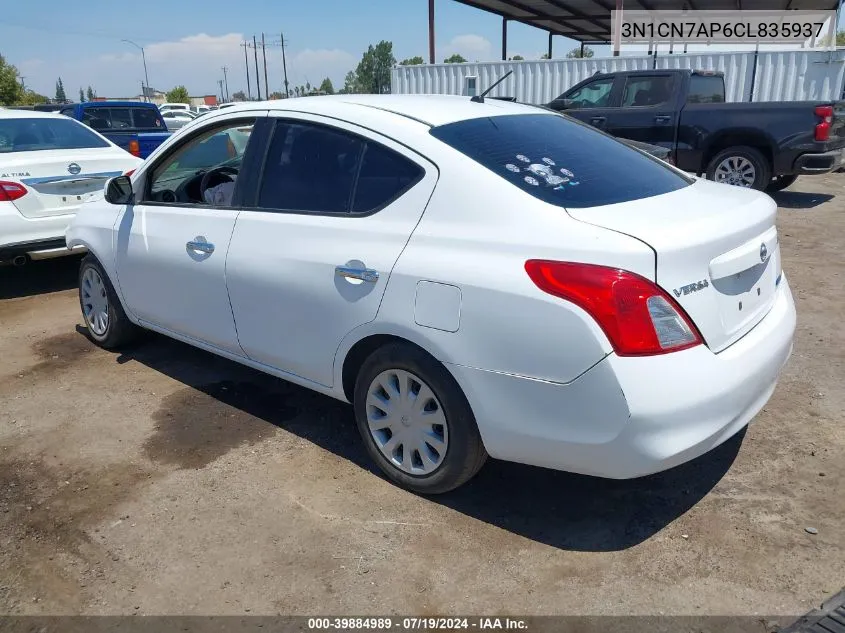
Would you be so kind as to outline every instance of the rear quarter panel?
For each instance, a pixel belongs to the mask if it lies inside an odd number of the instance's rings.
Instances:
[[[546,204],[519,190],[502,178],[454,150],[446,147],[438,161],[441,177],[423,217],[392,272],[376,321],[351,333],[341,345],[340,358],[357,341],[371,334],[395,334],[420,345],[443,362],[562,383],[572,381],[613,350],[595,321],[579,307],[539,291],[524,271],[525,260],[533,258],[594,263],[629,269],[652,279],[654,272],[654,253],[639,240],[572,220],[562,208]],[[420,281],[432,281],[459,287],[460,299],[457,331],[447,331],[417,324],[415,310]]]

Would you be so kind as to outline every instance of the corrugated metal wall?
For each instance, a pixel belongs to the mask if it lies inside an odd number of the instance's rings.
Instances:
[[[598,71],[605,72],[659,68],[679,68],[723,71],[726,77],[727,101],[749,101],[755,62],[755,52],[728,53],[697,53],[633,57],[551,60],[398,66],[392,70],[392,92],[400,94],[466,94],[465,77],[476,76],[479,92],[512,68],[515,73],[491,92],[492,96],[514,96],[520,101],[537,104],[547,103],[570,87]],[[754,101],[824,100],[842,98],[845,73],[845,50],[832,51],[759,52],[754,83]]]

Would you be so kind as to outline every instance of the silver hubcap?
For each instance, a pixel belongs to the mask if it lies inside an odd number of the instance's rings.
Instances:
[[[109,322],[108,307],[108,301],[105,284],[97,271],[89,267],[84,271],[81,287],[81,291],[83,311],[87,325],[92,332],[98,336],[103,336],[107,331]]]
[[[744,157],[738,156],[730,156],[719,163],[715,171],[715,181],[745,187],[752,187],[756,177],[756,171],[753,163]]]
[[[383,372],[376,377],[369,387],[366,406],[369,431],[379,450],[392,464],[404,472],[415,475],[429,475],[443,463],[448,447],[448,430],[445,416],[439,402],[431,389],[419,377],[409,372],[397,369]]]

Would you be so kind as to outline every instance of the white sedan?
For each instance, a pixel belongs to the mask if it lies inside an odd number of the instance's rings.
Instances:
[[[162,112],[162,117],[164,120],[168,130],[173,131],[181,128],[190,123],[199,116],[198,114],[187,110],[167,110]]]
[[[69,221],[85,201],[102,195],[105,182],[112,177],[121,175],[141,164],[141,160],[129,154],[83,124],[60,114],[8,109],[1,109],[0,114],[0,263],[11,262],[21,265],[29,259],[67,254],[64,235]]]
[[[443,493],[471,479],[489,455],[502,459],[611,478],[631,478],[667,469],[709,451],[745,427],[769,399],[791,350],[797,313],[781,263],[773,200],[758,192],[692,178],[589,127],[547,110],[495,100],[479,103],[462,97],[346,95],[245,104],[210,114],[161,146],[132,177],[111,180],[104,202],[87,206],[67,231],[68,244],[90,249],[80,271],[80,303],[91,337],[106,349],[121,346],[141,327],[150,329],[354,405],[355,416],[368,453],[392,481],[420,493]],[[232,129],[250,137],[241,150],[228,139]]]

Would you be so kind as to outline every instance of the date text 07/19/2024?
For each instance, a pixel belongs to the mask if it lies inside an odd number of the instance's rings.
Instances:
[[[436,617],[407,617],[399,619],[384,617],[345,617],[323,618],[308,618],[308,630],[339,630],[343,631],[360,630],[386,631],[391,630],[433,630],[447,631],[470,630],[526,630],[528,626],[526,621],[518,618],[484,617],[469,618],[455,617],[450,618]]]

